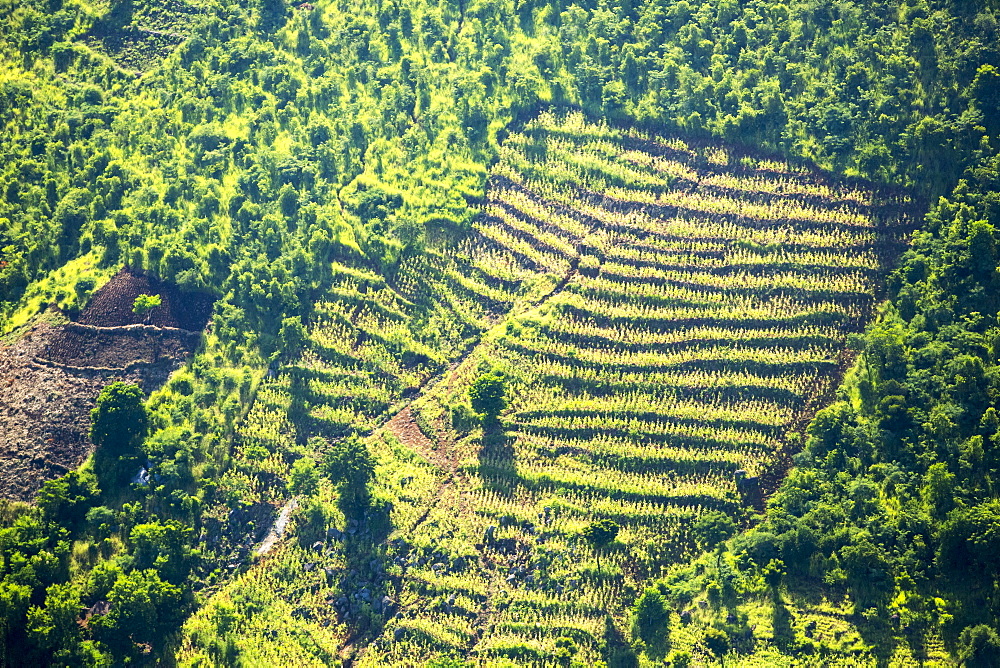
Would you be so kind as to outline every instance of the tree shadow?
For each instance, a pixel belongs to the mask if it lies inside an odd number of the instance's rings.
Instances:
[[[795,641],[795,633],[792,624],[793,618],[787,607],[779,596],[772,596],[772,613],[771,617],[773,637],[775,644],[783,650],[788,650],[793,648]]]
[[[349,633],[348,644],[365,645],[380,635],[387,620],[395,614],[398,608],[398,601],[392,596],[399,588],[398,578],[389,573],[391,545],[386,541],[392,530],[391,513],[392,507],[389,502],[377,499],[367,499],[365,507],[342,507],[347,521],[344,531],[333,530],[333,535],[341,541],[345,564],[339,580],[340,597],[333,603],[341,619],[346,625]]]
[[[611,615],[606,615],[605,620],[604,643],[604,660],[609,668],[639,668],[639,662],[634,650],[629,642],[615,624]]]
[[[520,482],[520,477],[517,472],[515,460],[515,437],[504,432],[501,424],[496,421],[484,422],[483,429],[482,444],[478,456],[478,472],[487,487],[501,494],[509,495]]]

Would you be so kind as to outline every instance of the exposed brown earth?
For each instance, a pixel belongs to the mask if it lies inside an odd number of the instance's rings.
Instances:
[[[182,293],[174,286],[126,268],[121,271],[107,284],[93,295],[88,306],[77,318],[79,324],[107,327],[141,324],[185,329],[195,331],[201,330],[208,320],[214,300],[213,296],[200,293]],[[142,294],[161,295],[162,305],[154,308],[141,317],[132,311],[135,298]]]
[[[195,349],[211,308],[211,297],[202,295],[181,295],[175,288],[124,270],[97,292],[77,322],[60,323],[58,314],[50,313],[0,345],[0,497],[29,500],[44,482],[80,465],[93,449],[88,437],[90,423],[89,414],[101,389],[113,381],[135,382],[147,393],[162,385],[170,375]],[[142,319],[130,310],[135,297],[139,294],[160,294],[164,304],[149,313],[150,324],[134,322]]]

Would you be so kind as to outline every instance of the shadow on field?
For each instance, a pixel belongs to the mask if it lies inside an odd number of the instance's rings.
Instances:
[[[482,446],[479,452],[479,463],[478,472],[488,487],[501,494],[510,495],[520,480],[516,469],[514,443],[516,437],[504,433],[502,425],[498,422],[485,423],[483,429]]]

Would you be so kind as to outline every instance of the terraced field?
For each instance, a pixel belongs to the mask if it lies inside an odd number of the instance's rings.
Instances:
[[[423,256],[404,261],[390,282],[359,266],[334,265],[343,290],[317,310],[302,357],[276,370],[240,428],[244,445],[221,486],[260,487],[259,502],[278,504],[283,490],[266,485],[269,460],[279,477],[288,452],[304,451],[308,438],[365,434],[379,461],[376,496],[388,511],[388,528],[372,516],[347,535],[314,546],[327,557],[289,556],[297,566],[338,562],[328,578],[309,589],[311,606],[300,615],[310,634],[341,638],[341,653],[360,666],[412,665],[441,654],[466,655],[489,665],[551,661],[570,637],[576,658],[588,665],[626,646],[629,607],[646,582],[695,551],[690,525],[707,508],[741,517],[777,482],[808,418],[829,397],[850,357],[845,340],[869,321],[878,302],[880,281],[914,223],[915,206],[906,197],[723,145],[660,139],[589,122],[581,115],[544,113],[507,139],[489,181],[487,203],[469,236],[436,244]],[[498,428],[482,431],[467,409],[469,383],[489,369],[507,374],[509,403]],[[599,560],[580,536],[584,526],[603,517],[623,525],[617,541]],[[351,554],[380,555],[356,564]],[[256,568],[282,568],[273,559]]]
[[[365,657],[364,664],[406,663],[416,653],[464,651],[486,661],[530,661],[554,656],[559,637],[573,638],[585,663],[607,653],[627,630],[624,611],[643,582],[692,552],[691,521],[706,508],[741,515],[748,502],[736,491],[736,471],[760,478],[766,492],[808,417],[831,392],[848,360],[846,337],[861,330],[876,306],[880,278],[913,222],[906,199],[859,184],[838,183],[814,171],[716,146],[656,140],[590,123],[580,116],[544,114],[507,140],[492,176],[484,215],[477,223],[479,268],[490,276],[516,278],[531,289],[452,376],[414,404],[429,435],[462,462],[453,482],[463,502],[436,506],[421,527],[397,534],[430,554],[452,544],[436,573],[431,562],[409,564],[401,583],[413,602],[396,624],[396,642]],[[511,378],[510,404],[498,433],[456,432],[450,418],[471,380],[487,368],[499,369]],[[621,523],[620,546],[598,566],[579,534],[585,525],[602,517]],[[455,555],[479,566],[452,573]]]

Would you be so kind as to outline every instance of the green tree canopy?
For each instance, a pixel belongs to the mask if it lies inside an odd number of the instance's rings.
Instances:
[[[506,378],[498,372],[494,371],[477,378],[470,388],[469,392],[472,408],[490,421],[495,421],[506,406]]]
[[[91,412],[90,440],[99,448],[115,456],[131,455],[135,453],[136,449],[146,434],[148,426],[148,414],[143,402],[144,396],[142,391],[137,385],[120,382],[114,382],[103,389],[98,397],[96,406]]]
[[[154,569],[134,571],[118,578],[108,593],[108,602],[112,605],[108,615],[96,617],[91,621],[96,637],[107,644],[121,664],[126,657],[136,658],[139,651],[138,645],[149,645],[156,651],[163,647],[169,634],[175,631],[183,617],[181,589],[177,586],[163,581]]]
[[[737,528],[732,518],[727,514],[721,511],[706,511],[699,516],[692,527],[692,531],[700,549],[708,550],[719,546],[726,540],[736,533]]]
[[[374,476],[374,463],[366,446],[359,438],[353,436],[336,442],[326,455],[323,468],[325,473],[338,488],[342,507],[346,513],[358,513],[367,506],[369,496],[368,484]]]
[[[642,640],[648,645],[652,645],[663,640],[667,631],[667,624],[669,617],[669,611],[665,598],[657,588],[651,587],[646,589],[638,601],[635,608],[632,632],[634,637]]]
[[[964,668],[995,668],[1000,660],[1000,638],[994,630],[986,625],[981,624],[963,630],[959,638],[959,657],[963,662]]]
[[[303,457],[293,464],[290,476],[289,487],[294,494],[309,496],[315,494],[319,488],[319,476],[314,461],[308,457]]]
[[[120,480],[122,474],[129,471],[139,453],[139,447],[146,435],[149,421],[146,407],[143,402],[143,392],[137,385],[116,382],[107,386],[101,391],[95,407],[91,412],[91,422],[90,437],[95,446],[95,468],[102,490],[106,492]]]
[[[593,522],[583,529],[582,535],[595,552],[597,557],[598,567],[600,571],[600,565],[599,560],[600,552],[615,540],[620,530],[620,525],[612,520],[608,519],[601,519]]]
[[[160,295],[141,294],[134,299],[132,310],[137,315],[143,316],[147,314],[153,309],[162,305],[162,299]]]

